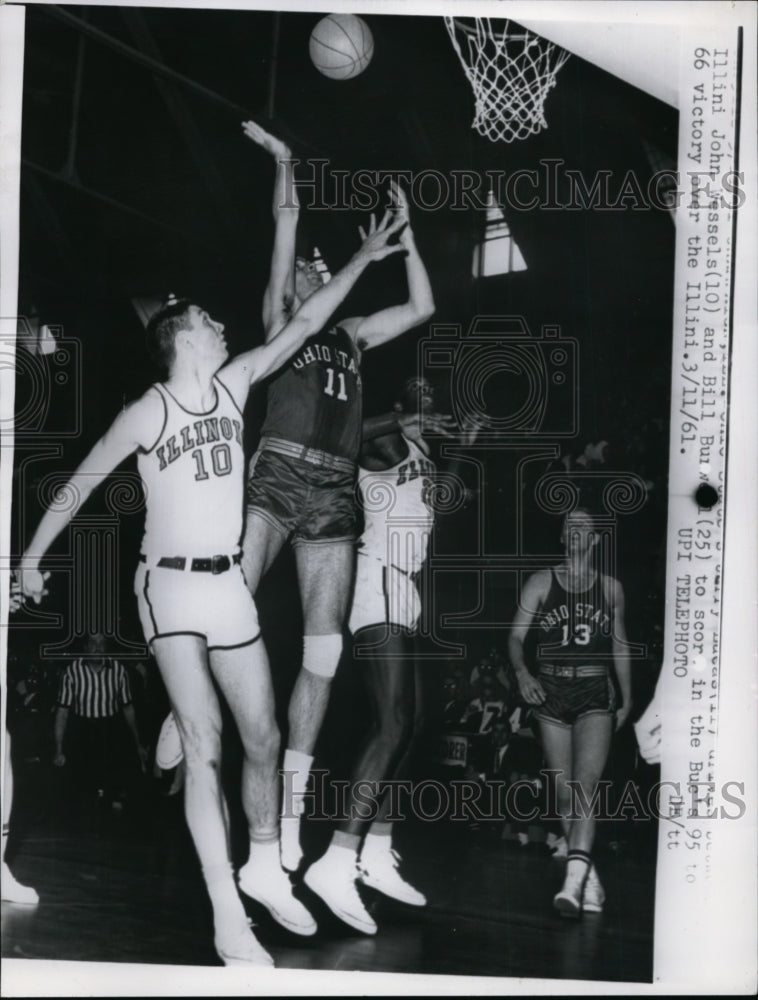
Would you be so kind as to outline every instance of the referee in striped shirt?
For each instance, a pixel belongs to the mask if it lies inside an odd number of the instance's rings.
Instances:
[[[134,758],[128,750],[124,722],[132,739],[141,770],[145,771],[147,752],[140,739],[128,676],[122,664],[104,655],[106,644],[102,633],[88,636],[85,656],[68,665],[62,677],[54,727],[55,752],[53,762],[58,767],[66,766],[69,756],[88,786],[96,788],[98,797],[103,798],[108,792],[114,804],[119,802],[130,775],[134,773]],[[66,740],[71,713],[74,717]],[[64,754],[64,740],[68,751]]]

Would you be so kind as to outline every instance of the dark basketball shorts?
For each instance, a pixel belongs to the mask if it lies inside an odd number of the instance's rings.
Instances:
[[[247,510],[265,519],[286,537],[291,537],[292,545],[334,541],[354,541],[357,536],[357,516],[355,498],[355,473],[328,468],[265,449],[256,453],[250,463],[247,487]]]
[[[533,711],[534,717],[541,721],[569,727],[583,717],[594,714],[612,715],[616,708],[616,697],[610,673],[608,670],[604,675],[584,677],[558,677],[539,673],[539,681],[546,695],[546,701]]]

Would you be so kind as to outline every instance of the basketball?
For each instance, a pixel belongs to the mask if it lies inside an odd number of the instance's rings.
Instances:
[[[332,79],[343,80],[352,78],[364,71],[372,58],[374,47],[373,39],[370,29],[362,18],[351,14],[330,14],[319,21],[314,28],[310,37],[309,52],[314,66],[324,75]]]

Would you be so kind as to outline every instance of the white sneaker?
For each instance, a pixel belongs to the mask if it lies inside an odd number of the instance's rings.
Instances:
[[[575,918],[581,916],[584,884],[587,876],[587,865],[575,866],[569,865],[562,889],[554,897],[554,907],[565,917]]]
[[[290,872],[295,872],[299,867],[303,857],[303,852],[300,843],[300,821],[305,809],[305,802],[303,797],[293,795],[291,804],[294,815],[283,816],[280,821],[280,856],[282,868]]]
[[[225,966],[248,965],[267,966],[272,967],[274,963],[273,958],[263,947],[257,939],[252,930],[252,924],[248,921],[248,927],[243,929],[239,928],[230,932],[217,931],[214,940],[214,947]]]
[[[392,898],[413,906],[425,906],[427,902],[426,897],[412,886],[399,874],[398,867],[400,860],[399,854],[392,848],[380,851],[373,851],[366,856],[362,855],[358,866],[360,879],[362,883]]]
[[[582,909],[587,912],[592,912],[599,913],[603,911],[603,906],[605,901],[606,895],[595,868],[593,864],[590,868],[584,887],[582,902]]]
[[[265,906],[273,918],[285,928],[299,935],[310,936],[316,933],[317,925],[311,914],[302,903],[294,897],[290,880],[283,870],[277,866],[266,868],[248,863],[239,871],[239,886],[245,894]]]
[[[35,905],[39,903],[39,897],[36,891],[32,888],[21,884],[15,878],[5,862],[2,862],[2,873],[0,879],[0,885],[2,900],[18,904],[29,905]]]
[[[180,763],[184,756],[181,741],[173,713],[169,713],[162,725],[156,746],[155,759],[158,766],[163,770],[170,770],[174,768]]]
[[[356,884],[359,874],[356,863],[346,864],[328,852],[307,870],[304,877],[304,882],[308,888],[321,898],[336,916],[355,929],[367,934],[374,935],[377,931],[377,925],[366,909],[359,895]]]

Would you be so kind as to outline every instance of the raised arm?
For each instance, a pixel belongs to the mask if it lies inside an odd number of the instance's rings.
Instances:
[[[549,571],[541,571],[532,575],[528,580],[520,595],[518,606],[508,641],[509,657],[517,679],[521,695],[526,703],[532,705],[541,705],[547,697],[540,683],[530,672],[524,658],[524,643],[532,622],[548,592],[550,581]]]
[[[269,133],[254,121],[246,121],[242,126],[245,135],[260,146],[274,158],[276,165],[272,209],[275,225],[274,241],[269,280],[263,299],[263,320],[266,342],[278,333],[290,318],[294,301],[294,279],[296,236],[299,213],[299,205],[294,179],[294,169],[291,150],[285,143]]]
[[[612,634],[614,667],[620,690],[622,702],[616,712],[616,730],[622,727],[626,721],[632,709],[631,666],[625,624],[625,600],[623,588],[620,582],[612,578],[605,577],[606,589],[610,591],[613,610],[612,623]]]
[[[243,407],[251,384],[260,381],[275,371],[313,334],[322,329],[368,265],[403,249],[398,243],[390,245],[389,241],[402,225],[401,221],[387,213],[379,226],[374,225],[360,248],[344,268],[306,300],[278,334],[265,344],[237,356],[219,372],[219,376],[232,394],[239,407]]]
[[[369,441],[378,437],[399,432],[419,445],[420,448],[428,454],[428,445],[424,438],[424,434],[433,434],[445,437],[454,437],[455,422],[452,417],[434,412],[410,413],[395,410],[390,412],[364,419],[362,423],[362,437],[364,441]]]
[[[396,219],[401,220],[403,227],[398,241],[405,252],[405,260],[408,289],[408,298],[405,303],[382,310],[367,317],[353,318],[341,323],[363,351],[387,342],[428,320],[434,314],[435,304],[427,272],[416,246],[411,226],[407,198],[399,184],[393,184],[391,191]],[[361,236],[366,236],[361,228]]]
[[[150,391],[119,414],[109,429],[95,445],[62,490],[63,497],[74,497],[76,501],[57,510],[52,505],[46,510],[18,567],[18,574],[23,593],[38,603],[45,592],[43,575],[38,571],[40,562],[58,535],[62,532],[91,494],[109,473],[129,455],[141,447],[148,449],[153,445],[160,432],[164,418],[164,405],[156,391]]]

